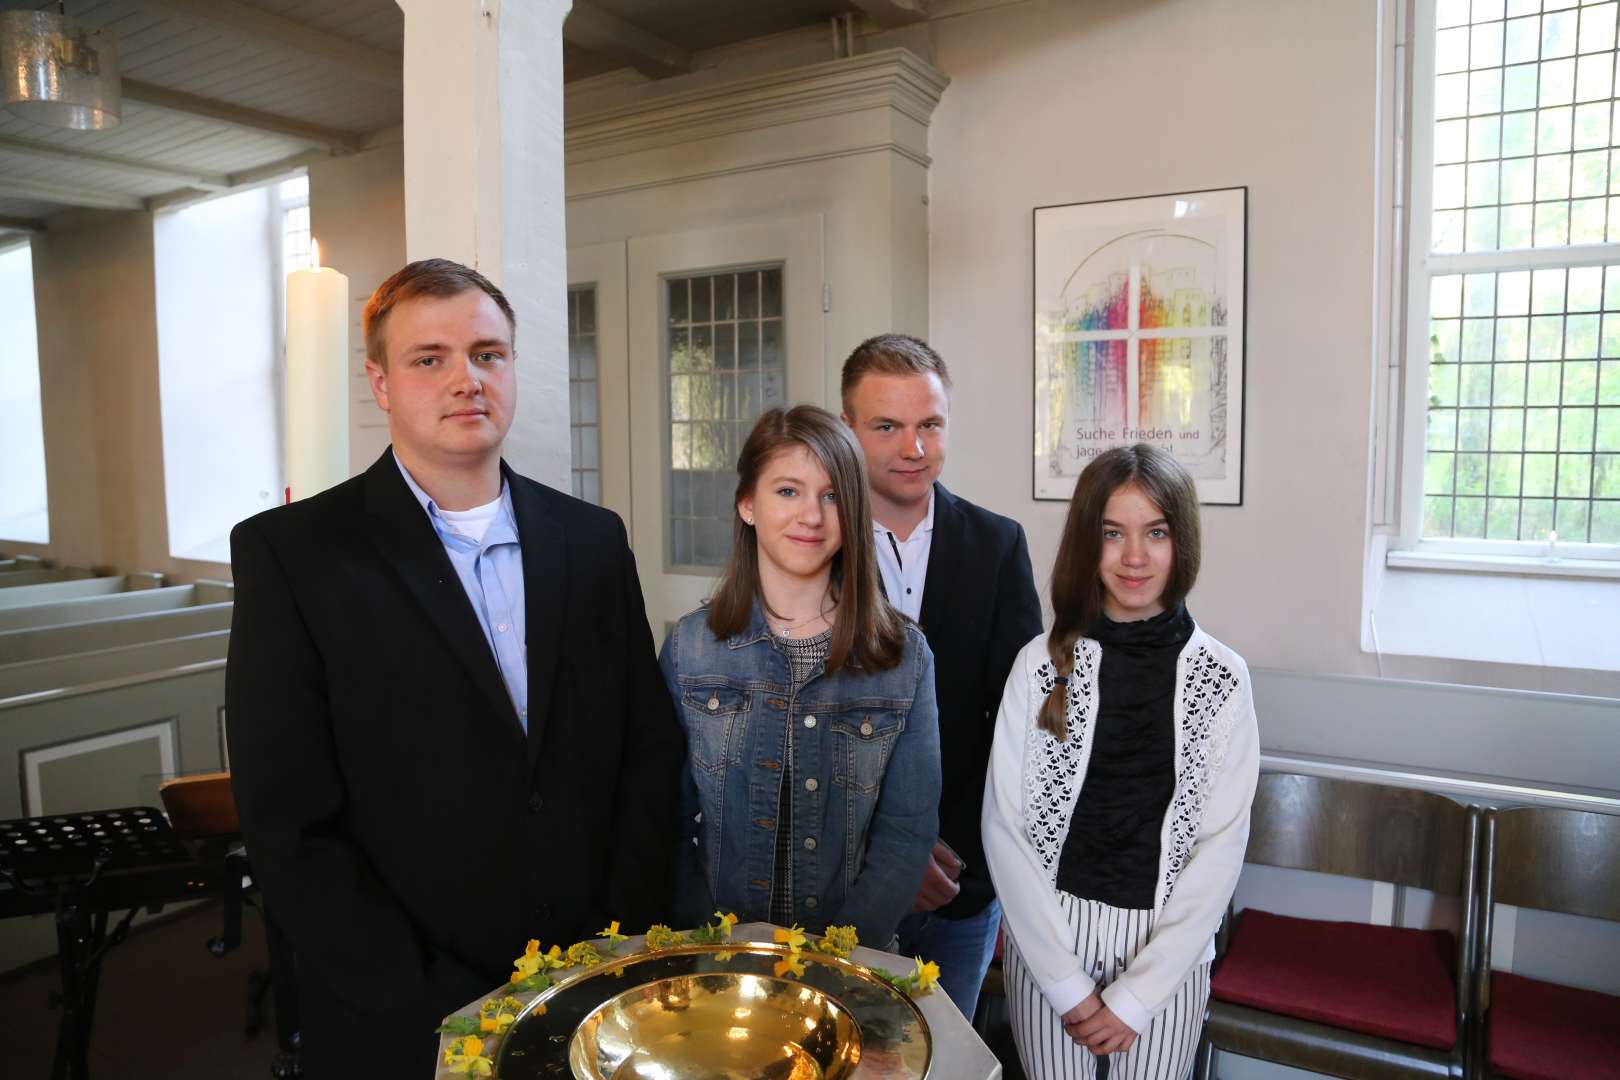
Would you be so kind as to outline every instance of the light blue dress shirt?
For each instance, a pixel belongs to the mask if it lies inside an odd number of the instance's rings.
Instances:
[[[396,456],[395,460],[410,490],[424,509],[454,567],[489,644],[521,725],[527,730],[527,679],[525,594],[520,542],[508,486],[503,476],[500,498],[501,506],[480,542],[454,531],[430,496],[420,487]]]

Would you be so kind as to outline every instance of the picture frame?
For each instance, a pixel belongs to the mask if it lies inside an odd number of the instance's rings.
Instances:
[[[1108,448],[1144,442],[1169,450],[1190,470],[1204,504],[1242,505],[1246,351],[1246,246],[1247,186],[1038,207],[1033,212],[1034,499],[1067,501],[1085,464]]]

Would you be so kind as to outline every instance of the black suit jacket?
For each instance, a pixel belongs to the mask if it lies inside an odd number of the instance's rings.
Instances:
[[[529,718],[525,736],[463,585],[389,450],[364,474],[318,495],[247,519],[232,532],[235,601],[227,674],[228,733],[234,790],[249,857],[268,910],[297,952],[305,1076],[431,1076],[440,1018],[505,981],[527,938],[564,945],[591,936],[612,918],[636,928],[667,918],[678,786],[685,744],[656,661],[634,562],[618,517],[504,469],[522,547],[528,640]]]
[[[979,820],[997,711],[1011,666],[1021,648],[1042,632],[1041,609],[1035,588],[1025,535],[1020,524],[956,496],[936,482],[933,531],[919,622],[934,653],[942,762],[941,836],[966,862],[959,894],[938,912],[948,918],[963,918],[980,912],[994,895],[983,850]]]

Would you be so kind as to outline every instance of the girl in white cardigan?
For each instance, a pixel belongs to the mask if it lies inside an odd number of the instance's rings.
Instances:
[[[1249,676],[1243,659],[1194,625],[1183,602],[1197,575],[1201,554],[1195,482],[1170,454],[1141,444],[1107,451],[1084,469],[1073,496],[1052,579],[1054,628],[1027,645],[1012,669],[997,718],[982,821],[986,855],[1007,928],[1005,970],[1012,1027],[1026,1073],[1033,1078],[1092,1079],[1099,1055],[1110,1055],[1109,1080],[1182,1080],[1191,1070],[1207,998],[1214,932],[1235,888],[1246,844],[1260,753]]]

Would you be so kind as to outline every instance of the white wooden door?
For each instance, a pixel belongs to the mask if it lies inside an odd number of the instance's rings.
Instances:
[[[730,547],[736,456],[758,413],[769,407],[804,402],[827,405],[827,371],[824,344],[822,221],[814,216],[629,239],[627,246],[628,483],[631,536],[654,637],[661,641],[667,625],[709,597]],[[607,478],[608,458],[604,455],[604,492],[618,490]]]

